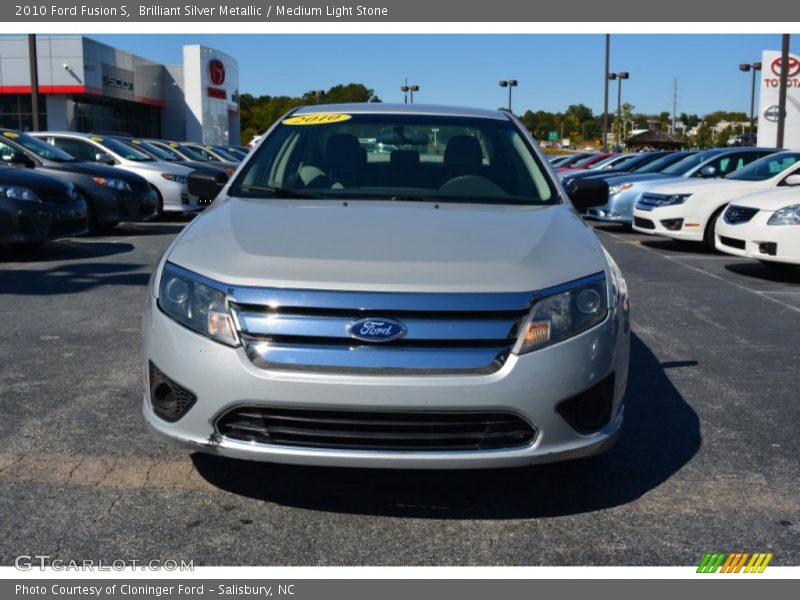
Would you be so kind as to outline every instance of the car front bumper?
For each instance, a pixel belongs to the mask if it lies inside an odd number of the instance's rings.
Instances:
[[[715,246],[720,251],[732,255],[773,262],[800,265],[800,225],[767,225],[767,221],[773,212],[760,211],[748,223],[734,224],[726,223],[722,218],[717,221],[715,232]]]
[[[386,468],[470,468],[511,467],[595,455],[612,446],[621,429],[629,356],[629,324],[616,307],[603,323],[566,341],[520,356],[511,354],[501,369],[488,375],[371,375],[272,370],[256,367],[241,348],[226,347],[185,328],[163,314],[150,293],[145,308],[143,345],[145,389],[142,411],[151,429],[165,438],[196,450],[235,458],[297,464]],[[231,408],[244,405],[270,407],[366,411],[500,411],[515,414],[534,426],[537,435],[531,444],[505,449],[458,451],[424,451],[348,450],[274,445],[240,441],[217,434],[215,420]],[[590,389],[613,373],[614,380],[610,421],[601,429],[589,434],[577,433],[555,409],[558,403]],[[150,403],[148,378],[150,361],[170,378],[195,394],[198,399],[185,415],[175,422],[165,421],[155,413]]]
[[[704,238],[705,217],[688,213],[686,204],[681,205],[657,207],[651,210],[643,210],[639,208],[633,208],[633,229],[637,232],[680,240],[702,242]],[[668,224],[679,221],[678,229],[669,229]]]
[[[145,221],[155,217],[157,209],[157,196],[155,191],[151,189],[140,191],[120,191],[111,189],[104,186],[95,186],[100,189],[94,189],[89,199],[94,203],[98,222],[118,222],[123,221],[130,222]]]
[[[609,197],[609,201],[604,205],[588,209],[585,216],[590,219],[607,222],[611,222],[627,224],[631,224],[633,220],[633,208],[637,198],[641,194],[639,190],[631,189],[619,193]]]
[[[39,243],[58,238],[79,235],[87,232],[87,205],[83,199],[67,204],[61,204],[13,200],[5,198],[0,203],[0,243]]]

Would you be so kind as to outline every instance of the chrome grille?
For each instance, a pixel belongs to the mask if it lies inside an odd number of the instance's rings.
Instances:
[[[385,411],[359,411],[242,406],[231,410],[216,420],[215,427],[219,434],[230,439],[262,444],[314,448],[385,451],[438,451],[483,450],[521,447],[533,442],[537,433],[528,422],[513,414],[501,412]]]
[[[238,288],[232,292],[232,309],[246,353],[255,366],[267,369],[295,369],[343,372],[402,373],[493,372],[502,366],[516,340],[522,321],[529,311],[535,296],[533,292],[501,294],[483,293],[468,294],[388,293],[368,293],[332,291]],[[384,319],[401,322],[406,332],[401,338],[386,342],[355,339],[348,332],[348,325],[365,318]]]
[[[756,208],[746,207],[731,205],[725,211],[723,217],[724,222],[731,224],[740,224],[749,222],[760,210]]]
[[[666,196],[659,194],[643,193],[637,201],[635,207],[636,209],[650,211],[657,207],[661,206]]]

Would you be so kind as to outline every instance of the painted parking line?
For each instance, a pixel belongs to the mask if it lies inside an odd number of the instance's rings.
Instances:
[[[777,298],[772,298],[772,292],[766,292],[755,290],[744,285],[735,282],[695,266],[681,261],[670,255],[663,254],[654,249],[640,243],[636,244],[632,244],[627,240],[621,236],[607,231],[598,230],[598,234],[609,236],[619,242],[634,246],[668,261],[679,265],[710,278],[723,282],[738,289],[742,290],[779,305],[794,312],[800,313],[800,307],[792,305]]]

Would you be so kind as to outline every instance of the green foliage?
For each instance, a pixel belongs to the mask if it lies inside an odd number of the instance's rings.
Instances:
[[[250,94],[242,94],[240,99],[241,137],[243,143],[249,142],[253,136],[262,134],[277,120],[287,112],[295,107],[308,104],[322,104],[364,102],[382,102],[375,94],[373,90],[360,83],[350,83],[333,86],[319,97],[309,91],[301,97],[273,96],[267,95],[256,97]]]

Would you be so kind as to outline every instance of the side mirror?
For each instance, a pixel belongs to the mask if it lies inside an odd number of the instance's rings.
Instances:
[[[784,180],[784,184],[788,186],[796,186],[800,185],[800,174],[793,174],[788,176]]]
[[[713,178],[717,176],[717,172],[715,167],[711,166],[706,166],[701,169],[700,174],[702,178]]]
[[[31,168],[35,167],[35,164],[33,160],[25,154],[21,152],[15,152],[9,155],[3,156],[3,160],[8,164],[13,165],[20,167]]]
[[[567,185],[566,190],[573,204],[578,211],[607,204],[609,199],[609,191],[607,182],[602,179],[585,178],[587,179],[574,179]]]
[[[114,165],[115,163],[114,159],[106,153],[102,152],[98,152],[95,156],[95,162],[100,163],[111,165]]]
[[[189,175],[187,179],[187,184],[189,193],[203,200],[214,200],[227,183],[229,179],[228,175],[225,171],[217,170],[194,170]]]

